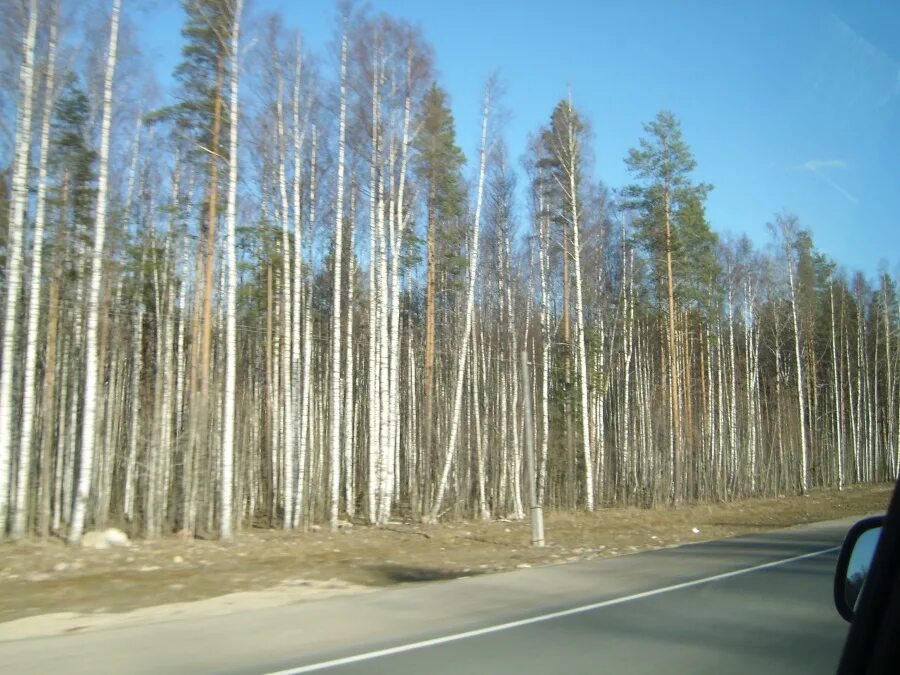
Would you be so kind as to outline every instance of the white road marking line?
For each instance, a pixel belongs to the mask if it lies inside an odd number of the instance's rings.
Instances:
[[[817,551],[736,570],[621,597],[509,622],[373,651],[336,659],[268,673],[265,675],[298,675],[361,662],[391,655],[461,640],[564,617],[625,603],[665,593],[750,573],[834,552],[840,550],[840,545]]]

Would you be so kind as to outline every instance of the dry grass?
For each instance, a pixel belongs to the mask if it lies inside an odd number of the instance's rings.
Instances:
[[[287,533],[259,529],[240,533],[233,542],[183,541],[175,538],[134,542],[132,547],[97,551],[71,548],[56,540],[0,544],[0,622],[52,612],[123,612],[141,607],[209,598],[233,592],[259,590],[281,585],[345,588],[347,584],[378,586],[455,577],[537,565],[623,554],[693,541],[713,539],[884,510],[891,495],[891,485],[878,485],[835,491],[816,491],[807,497],[748,500],[730,503],[650,510],[632,508],[608,509],[594,513],[558,512],[546,514],[547,547],[538,550],[529,546],[530,529],[527,522],[458,522],[429,527],[403,523],[384,528],[358,526],[336,532]]]

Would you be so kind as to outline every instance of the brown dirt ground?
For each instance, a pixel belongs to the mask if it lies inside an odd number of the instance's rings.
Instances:
[[[125,612],[143,607],[198,600],[238,592],[308,584],[316,588],[348,589],[352,584],[373,587],[402,583],[437,580],[524,567],[611,556],[690,542],[714,539],[885,510],[893,486],[885,484],[834,491],[816,490],[808,496],[762,499],[651,510],[632,508],[605,509],[595,513],[551,512],[545,515],[547,546],[540,549],[529,547],[530,529],[528,522],[470,521],[427,526],[407,523],[378,528],[359,525],[334,532],[286,532],[258,529],[240,532],[232,542],[181,540],[174,537],[151,541],[134,541],[130,547],[101,550],[74,549],[57,540],[0,544],[0,622],[57,612],[92,614]]]

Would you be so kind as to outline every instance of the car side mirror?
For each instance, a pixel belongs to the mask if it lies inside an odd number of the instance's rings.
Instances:
[[[858,521],[849,531],[842,545],[835,573],[834,584],[834,600],[838,612],[846,621],[852,621],[858,600],[870,568],[881,533],[885,516],[875,516]]]

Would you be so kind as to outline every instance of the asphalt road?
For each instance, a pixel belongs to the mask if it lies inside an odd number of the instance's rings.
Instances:
[[[830,603],[836,549],[852,520],[842,520],[769,533],[600,560],[396,588],[370,593],[204,619],[183,620],[0,643],[0,671],[12,673],[168,672],[257,674],[290,673],[546,673],[828,673],[835,669],[847,628]]]

